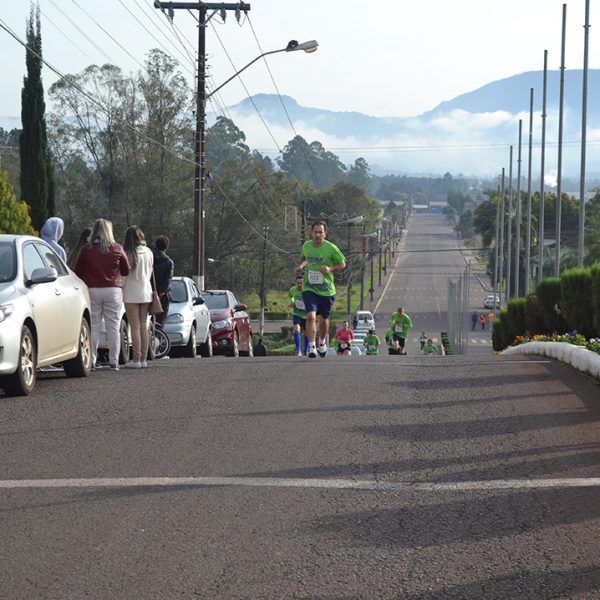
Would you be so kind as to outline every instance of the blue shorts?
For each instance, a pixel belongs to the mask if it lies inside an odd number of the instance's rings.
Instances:
[[[313,312],[328,320],[335,300],[335,296],[322,296],[310,291],[303,291],[302,294],[306,312]]]
[[[298,316],[297,315],[293,315],[293,325],[300,325],[301,329],[305,329],[306,321],[306,319]]]

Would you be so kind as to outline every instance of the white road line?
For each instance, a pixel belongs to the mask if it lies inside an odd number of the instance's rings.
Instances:
[[[533,489],[592,487],[600,487],[600,478],[515,479],[438,482],[380,482],[368,480],[310,478],[268,478],[246,477],[142,477],[136,478],[47,479],[21,480],[0,480],[0,489],[12,490],[19,489],[107,488],[183,487],[214,487],[218,486],[340,489],[376,491],[453,491],[476,490]]]

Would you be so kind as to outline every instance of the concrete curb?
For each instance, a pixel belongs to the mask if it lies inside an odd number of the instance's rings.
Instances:
[[[533,341],[508,348],[501,352],[502,355],[525,354],[532,354],[544,356],[552,358],[568,364],[580,371],[588,374],[597,379],[600,379],[600,355],[587,349],[564,342],[539,342]]]

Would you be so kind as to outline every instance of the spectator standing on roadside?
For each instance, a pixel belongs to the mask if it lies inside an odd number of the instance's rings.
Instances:
[[[168,313],[171,298],[171,283],[174,272],[174,262],[166,253],[171,241],[167,236],[160,236],[155,240],[154,255],[154,264],[153,269],[157,294],[160,299],[163,311],[160,315],[156,315],[156,321],[162,325]]]
[[[99,218],[94,224],[91,231],[88,244],[81,248],[73,269],[78,276],[85,282],[89,289],[91,305],[91,329],[92,363],[94,370],[101,367],[97,360],[97,353],[102,319],[104,316],[109,349],[109,361],[111,369],[118,370],[118,361],[120,349],[120,323],[123,300],[122,289],[122,277],[129,274],[130,266],[122,247],[114,241],[112,222]]]
[[[493,328],[494,316],[495,318],[494,312],[492,309],[488,314],[489,329],[492,330]]]
[[[259,357],[267,356],[267,350],[265,346],[262,338],[259,338],[257,343],[254,347],[253,352],[254,356]]]
[[[487,320],[486,313],[484,312],[480,314],[479,320],[481,325],[481,329],[484,330],[485,330],[486,320]]]
[[[64,223],[62,219],[58,217],[51,217],[46,220],[41,229],[40,233],[41,239],[48,243],[60,257],[66,265],[67,260],[66,251],[58,242],[62,237],[64,232]]]
[[[474,310],[471,316],[472,328],[473,332],[476,328],[477,323],[478,319],[478,313],[475,311]]]
[[[124,248],[131,267],[131,271],[124,281],[123,290],[123,300],[131,332],[133,358],[125,364],[125,368],[146,368],[149,341],[147,319],[149,306],[152,301],[152,288],[151,281],[154,261],[152,252],[146,245],[144,234],[138,226],[131,226],[126,230]]]
[[[86,227],[81,233],[77,242],[75,246],[70,251],[67,257],[67,264],[72,270],[76,263],[81,249],[89,243],[89,238],[92,231],[90,227]]]

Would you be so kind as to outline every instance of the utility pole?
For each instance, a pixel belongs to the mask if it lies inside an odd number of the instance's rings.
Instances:
[[[369,291],[370,295],[370,302],[373,303],[374,285],[374,264],[373,245],[373,241],[370,237],[369,242],[369,246],[370,268],[370,287]]]
[[[503,166],[502,170],[501,189],[500,212],[500,244],[499,253],[500,251],[499,260],[499,287],[500,308],[502,308],[502,284],[504,277],[504,211],[505,189],[505,169]]]
[[[520,284],[520,262],[521,240],[521,223],[522,219],[521,214],[521,173],[522,151],[522,120],[519,118],[518,150],[517,167],[517,197],[516,201],[515,246],[515,275],[514,296],[519,298]]]
[[[260,314],[259,329],[260,333],[260,337],[263,337],[264,331],[265,312],[266,302],[266,265],[267,243],[267,238],[269,229],[267,226],[263,226],[263,243],[261,267]]]
[[[205,186],[206,182],[205,163],[205,120],[206,98],[206,28],[211,18],[218,12],[223,16],[228,11],[234,11],[238,20],[241,11],[246,12],[250,10],[250,4],[242,2],[234,3],[174,2],[163,2],[159,0],[154,0],[154,8],[167,12],[172,21],[174,14],[174,10],[195,10],[199,11],[198,20],[198,76],[196,102],[195,161],[194,235],[193,248],[193,277],[200,291],[204,291],[205,267]],[[207,16],[208,11],[213,12]]]
[[[542,127],[541,150],[540,194],[540,202],[538,224],[538,255],[539,259],[538,270],[538,285],[543,279],[543,272],[545,216],[545,150],[546,126],[547,78],[547,65],[548,51],[544,49],[543,93],[542,112]]]
[[[590,1],[586,0],[585,11],[585,19],[584,54],[582,116],[581,153],[580,188],[579,211],[578,248],[578,266],[583,267],[584,251],[585,206],[585,182],[586,160],[587,98],[588,68],[589,40],[589,15]]]
[[[530,106],[529,129],[528,162],[528,178],[527,201],[526,245],[525,262],[525,294],[529,294],[530,290],[530,271],[531,249],[532,204],[532,195],[531,191],[532,185],[532,150],[533,128],[533,114],[534,88],[530,88]]]
[[[513,194],[512,191],[513,169],[513,147],[511,144],[509,154],[509,175],[508,198],[507,232],[507,255],[506,264],[507,272],[506,295],[507,301],[511,299],[512,285],[512,235],[512,198]]]
[[[499,245],[500,211],[500,187],[498,184],[497,193],[496,218],[495,221],[495,253],[493,283],[494,305],[494,317],[497,313],[496,297],[498,296],[498,277],[499,269],[498,265],[499,257]]]
[[[561,238],[562,222],[562,156],[563,134],[564,96],[565,53],[567,4],[563,4],[562,25],[561,60],[560,75],[559,112],[558,139],[558,153],[557,176],[556,220],[555,263],[555,277],[560,277],[560,271]]]
[[[364,292],[365,270],[365,244],[366,240],[365,236],[366,228],[366,221],[363,221],[362,225],[361,246],[361,270],[360,293],[360,310],[364,310]]]

